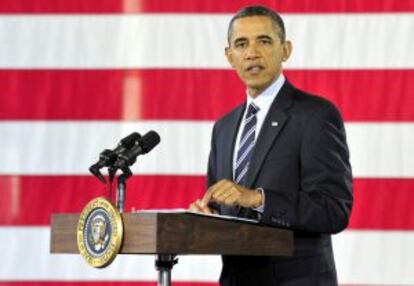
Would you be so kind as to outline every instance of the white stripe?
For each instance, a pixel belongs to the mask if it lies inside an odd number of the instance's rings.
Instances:
[[[226,35],[227,25],[231,15],[187,14],[139,14],[137,15],[8,15],[0,17],[0,68],[229,68],[222,50],[226,44]],[[414,29],[414,14],[371,14],[289,14],[284,16],[287,29],[287,37],[294,42],[293,54],[286,68],[299,69],[386,68],[414,68],[414,58],[411,53],[414,49],[414,37],[409,36]]]
[[[256,143],[252,142],[250,144],[242,155],[239,157],[237,162],[236,163],[236,170],[239,167],[242,162],[246,157],[250,151],[251,151],[254,146],[254,144]]]
[[[247,148],[251,148],[251,145],[255,143],[254,141],[254,137],[255,137],[253,133],[255,132],[256,126],[255,124],[245,135],[242,139],[240,143],[240,145],[238,149],[238,153],[244,146],[244,145],[252,134],[253,139],[250,146]],[[237,168],[240,163],[240,162],[241,161],[237,162],[236,167]],[[245,156],[240,156],[239,159],[243,157]]]
[[[240,183],[240,182],[245,174],[246,174],[247,171],[249,166],[249,163],[247,163],[243,170],[240,173],[237,177],[235,181],[236,183]]]
[[[44,280],[54,280],[63,281],[74,280],[85,281],[110,280],[115,281],[130,280],[153,281],[157,279],[157,275],[154,266],[154,255],[126,255],[118,256],[111,266],[104,269],[94,269],[88,266],[84,260],[78,255],[66,255],[50,254],[49,244],[50,236],[50,231],[48,227],[0,227],[0,245],[6,246],[2,251],[2,261],[8,261],[0,266],[0,280],[16,280],[23,281],[31,280],[35,281]],[[218,276],[221,268],[219,256],[180,256],[178,265],[174,266],[172,278],[174,279],[186,281],[214,281],[218,280]]]
[[[63,121],[59,122],[53,121],[2,121],[0,125],[1,140],[0,145],[0,174],[18,174],[22,175],[37,174],[88,174],[88,167],[97,160],[99,152],[106,148],[113,148],[121,138],[133,131],[137,131],[143,134],[150,130],[156,130],[161,135],[161,143],[149,154],[139,157],[133,171],[137,174],[175,174],[204,175],[206,171],[207,159],[209,151],[211,130],[213,122],[205,121],[144,121],[140,122],[100,121]],[[346,125],[354,177],[386,177],[405,178],[414,177],[414,123],[347,123]]]
[[[98,270],[87,266],[79,255],[49,255],[49,243],[50,235],[48,227],[0,227],[0,245],[7,246],[2,251],[2,261],[8,261],[0,266],[0,280],[31,280],[35,281],[44,280],[74,280],[78,281],[109,280],[134,280],[147,281],[156,279],[153,256],[119,255],[110,267]],[[347,231],[334,237],[334,247],[339,279],[341,283],[391,284],[405,285],[414,283],[412,272],[414,268],[414,232]],[[180,256],[178,265],[173,268],[173,281],[217,281],[221,267],[220,257],[216,256]]]
[[[245,121],[244,124],[247,125],[248,125],[250,121],[251,121],[254,116],[255,118],[255,114],[250,115]]]
[[[97,161],[99,153],[104,149],[115,147],[121,138],[134,131],[144,134],[150,130],[155,130],[160,134],[161,142],[149,154],[139,157],[132,171],[137,174],[204,174],[206,170],[206,160],[209,150],[210,135],[213,123],[209,122],[163,121],[127,122],[92,121],[74,122],[55,122],[51,121],[45,122],[17,121],[15,122],[0,122],[0,133],[2,137],[0,144],[0,174],[87,174],[89,166]]]
[[[341,283],[359,285],[364,284],[387,285],[414,285],[414,279],[413,271],[414,267],[414,232],[412,231],[347,231],[334,237],[334,248],[338,278]]]
[[[407,178],[414,177],[414,123],[347,123],[346,126],[348,142],[350,150],[353,174],[358,177],[374,177]]]

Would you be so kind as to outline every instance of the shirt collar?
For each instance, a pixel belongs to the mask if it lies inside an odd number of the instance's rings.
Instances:
[[[246,91],[247,97],[247,106],[251,103],[252,103],[258,107],[259,107],[259,110],[263,110],[267,112],[267,111],[279,92],[285,81],[285,78],[283,74],[279,74],[281,75],[268,87],[260,94],[256,97],[255,98],[251,97],[248,93],[248,91]]]

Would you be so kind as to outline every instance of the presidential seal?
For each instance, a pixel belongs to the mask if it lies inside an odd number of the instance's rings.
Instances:
[[[99,197],[89,202],[83,210],[79,219],[77,231],[77,240],[79,252],[89,265],[99,268],[109,265],[114,259],[119,252],[121,246],[123,235],[123,227],[122,218],[119,212],[113,204],[108,200],[102,197]]]

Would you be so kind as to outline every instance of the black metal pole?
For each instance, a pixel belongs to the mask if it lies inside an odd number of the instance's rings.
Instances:
[[[125,205],[126,189],[126,185],[127,175],[125,174],[121,174],[118,178],[117,185],[117,189],[116,206],[122,214],[124,211]]]
[[[158,254],[155,263],[156,270],[158,271],[158,286],[170,286],[171,284],[171,271],[174,265],[178,263],[178,258],[175,258],[175,255],[167,254]]]

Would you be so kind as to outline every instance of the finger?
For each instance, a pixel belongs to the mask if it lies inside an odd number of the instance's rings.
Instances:
[[[206,193],[202,199],[201,204],[207,206],[208,204],[212,199],[212,198],[216,196],[216,194],[220,194],[231,188],[234,184],[233,182],[227,179],[222,179],[213,185],[208,189]]]
[[[220,204],[220,203],[224,203],[225,199],[232,195],[232,192],[224,192],[226,193],[222,193],[219,195],[214,195],[212,199],[212,201],[216,202]]]
[[[200,205],[205,206],[207,206],[211,199],[212,191],[209,189],[205,194],[201,200],[200,203]]]
[[[209,200],[216,200],[223,195],[226,194],[226,196],[231,194],[234,186],[234,184],[232,181],[226,180],[221,180],[216,184],[212,186],[209,190]]]
[[[224,180],[221,180],[219,181],[208,188],[206,192],[201,201],[201,205],[207,206],[211,199],[212,195],[224,182]]]
[[[227,179],[223,179],[217,182],[213,185],[208,188],[207,192],[216,192],[218,190],[223,188],[223,186],[231,184],[230,185],[233,183],[229,180]]]
[[[202,205],[200,200],[197,200],[194,204],[194,205],[197,210],[197,212],[206,213],[206,214],[210,214],[212,213],[211,209],[207,206],[204,206]]]
[[[195,203],[191,203],[193,204],[190,204],[189,209],[190,211],[199,212],[201,211],[197,206]]]
[[[206,206],[201,205],[201,201],[199,200],[198,200],[194,203],[194,207],[195,211],[203,213],[210,214],[212,213],[210,208]]]
[[[200,200],[197,200],[197,201],[191,204],[190,205],[190,210],[192,211],[199,212],[203,212],[203,210],[201,206],[200,205]]]
[[[212,212],[209,207],[205,206],[201,206],[203,213],[210,214],[212,214]]]
[[[232,195],[230,196],[229,196],[225,199],[223,203],[224,205],[233,206],[238,204],[238,196],[236,195]]]
[[[233,184],[225,184],[227,185],[223,185],[221,189],[219,189],[215,192],[212,193],[211,196],[213,200],[217,199],[220,197],[227,197],[232,194],[238,191],[236,190],[238,189],[234,188]]]

